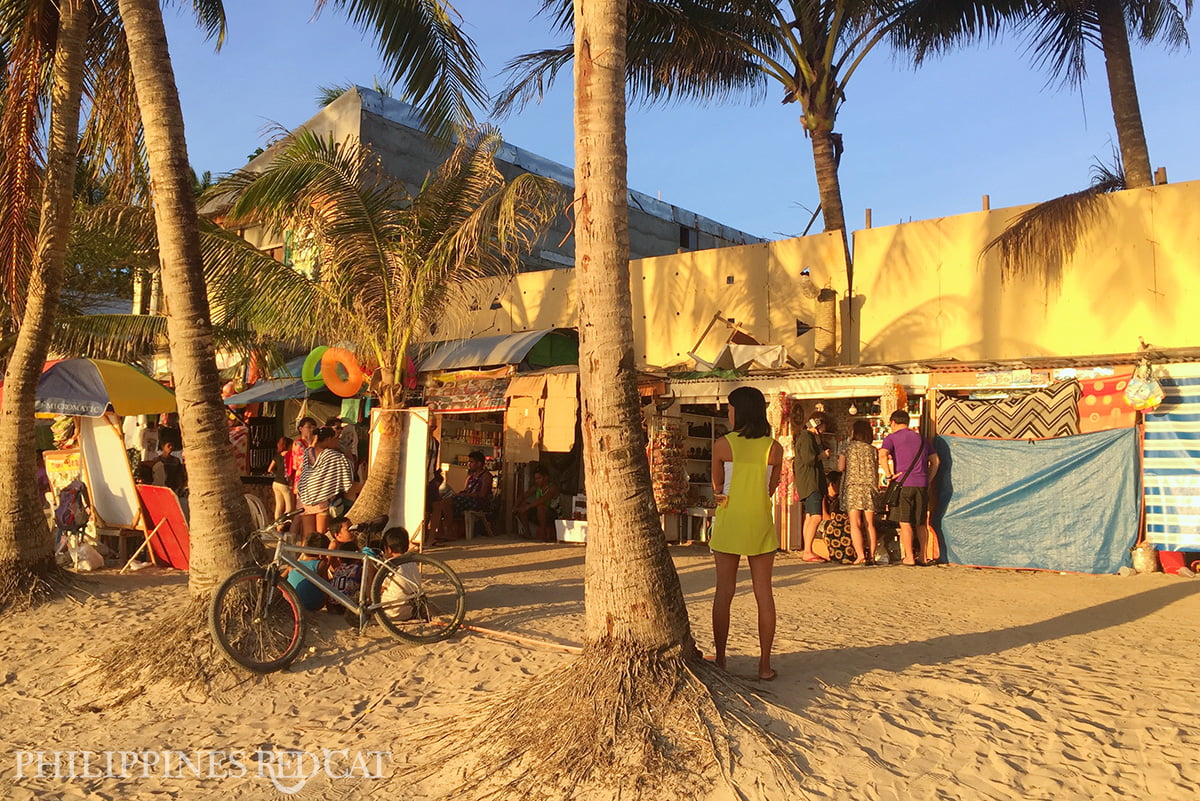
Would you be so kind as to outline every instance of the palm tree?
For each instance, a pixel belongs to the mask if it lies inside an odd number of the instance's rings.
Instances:
[[[189,459],[190,525],[192,530],[189,589],[195,598],[205,598],[219,581],[240,566],[239,545],[251,527],[238,476],[227,467],[236,463],[228,432],[227,413],[221,398],[213,333],[204,279],[196,210],[184,136],[183,121],[158,0],[118,0],[142,119],[150,172],[160,258],[160,273],[167,310],[167,329],[181,427],[190,452],[201,457]]]
[[[1130,48],[1130,35],[1145,43],[1161,41],[1170,48],[1187,46],[1186,20],[1192,9],[1192,0],[1177,4],[1167,0],[955,0],[920,0],[894,34],[898,46],[911,52],[918,64],[929,55],[957,46],[968,45],[1011,27],[1027,38],[1036,63],[1048,69],[1066,84],[1079,86],[1086,75],[1086,56],[1090,45],[1099,46],[1103,54],[1126,187],[1130,188],[1150,186],[1153,182],[1151,164],[1138,98]]]
[[[848,279],[853,284],[838,170],[843,138],[835,130],[838,112],[846,96],[846,87],[866,55],[884,38],[908,3],[869,0],[628,0],[629,16],[627,78],[632,95],[650,101],[689,97],[707,101],[741,91],[763,94],[768,84],[777,83],[782,103],[800,103],[802,130],[810,140],[825,231],[839,232],[846,252]],[[499,98],[498,107],[502,109],[537,98],[572,56],[572,45],[520,56],[508,66],[515,79]],[[558,28],[570,29],[570,0],[543,0],[543,10],[551,13]]]
[[[91,0],[66,0],[59,7],[53,59],[53,83],[50,93],[51,105],[46,164],[42,181],[42,204],[35,244],[35,253],[19,332],[5,375],[5,390],[0,418],[0,445],[7,457],[0,461],[0,488],[10,500],[0,518],[0,610],[18,601],[45,595],[48,587],[43,579],[54,572],[52,547],[37,495],[36,483],[29,480],[35,460],[33,422],[36,385],[48,350],[54,318],[63,281],[70,228],[78,146],[80,109],[84,83],[85,39],[95,14]],[[21,158],[24,154],[17,152],[9,157]]]
[[[210,239],[206,255],[214,301],[224,315],[278,339],[311,344],[352,343],[360,359],[376,371],[370,386],[386,414],[375,464],[351,515],[360,521],[388,512],[399,467],[400,439],[386,412],[403,406],[402,364],[416,338],[454,310],[466,311],[465,281],[516,270],[520,259],[545,232],[564,204],[560,184],[527,172],[506,183],[493,162],[500,136],[492,130],[465,132],[449,158],[415,195],[384,171],[372,151],[354,142],[339,143],[302,129],[293,134],[265,170],[236,172],[214,188],[212,196],[228,207],[226,225],[263,225],[277,231],[303,231],[320,253],[319,275],[314,280],[273,260],[233,236]]]

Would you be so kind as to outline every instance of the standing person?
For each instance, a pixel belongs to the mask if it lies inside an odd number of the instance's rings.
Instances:
[[[316,419],[306,416],[297,421],[297,436],[293,443],[291,453],[292,475],[292,493],[298,495],[298,489],[300,478],[304,468],[304,453],[315,444],[315,433],[318,427]]]
[[[337,433],[329,427],[322,427],[315,431],[316,443],[305,451],[304,462],[298,483],[298,500],[304,510],[300,516],[302,541],[306,541],[310,533],[325,533],[328,528],[330,504],[339,494],[349,491],[353,484],[353,478],[349,461],[337,448]]]
[[[158,427],[157,432],[157,443],[160,451],[168,442],[174,446],[174,451],[178,452],[183,449],[182,433],[179,427],[178,414],[173,412],[167,414],[164,424]]]
[[[824,412],[816,411],[807,419],[804,430],[795,437],[794,479],[796,491],[804,510],[801,559],[810,562],[827,561],[813,551],[813,544],[822,516],[822,507],[827,482],[822,461],[828,452],[820,436],[827,428]]]
[[[276,453],[268,467],[268,471],[272,476],[272,487],[274,498],[274,519],[278,520],[295,509],[290,480],[290,453],[293,443],[289,437],[281,437],[277,442]]]
[[[187,477],[186,468],[182,460],[175,454],[177,450],[172,440],[168,440],[162,443],[160,455],[152,463],[153,484],[170,488],[176,494],[185,519],[191,518],[188,502]]]
[[[776,614],[771,584],[774,558],[779,543],[772,516],[771,499],[779,483],[783,449],[772,437],[766,414],[766,401],[759,389],[740,387],[730,392],[728,416],[730,432],[714,443],[711,467],[712,486],[718,501],[710,542],[716,570],[716,585],[712,614],[717,666],[725,668],[731,604],[734,595],[741,556],[747,556],[758,615],[759,654],[758,678],[771,681],[777,676],[771,665],[771,653],[776,624]]]
[[[866,420],[858,420],[853,423],[850,441],[838,460],[838,469],[842,474],[841,500],[843,509],[849,514],[851,537],[857,556],[855,564],[873,564],[877,542],[877,533],[874,522],[875,496],[878,486],[878,453],[873,444],[873,429]],[[864,542],[864,527],[869,535],[869,542]]]
[[[879,453],[879,465],[890,479],[901,479],[900,501],[889,513],[889,519],[898,523],[903,565],[924,565],[928,532],[926,525],[928,475],[932,465],[932,452],[921,435],[909,428],[910,416],[905,410],[897,410],[891,414],[889,421],[891,432],[883,441]],[[919,546],[919,552],[913,549]]]

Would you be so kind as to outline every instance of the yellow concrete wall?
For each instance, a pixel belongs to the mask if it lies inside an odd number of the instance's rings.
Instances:
[[[631,287],[635,335],[635,354],[640,368],[666,367],[690,362],[688,355],[715,314],[735,320],[762,342],[783,345],[795,361],[812,366],[814,333],[796,337],[796,320],[815,322],[815,302],[802,296],[797,285],[801,270],[808,266],[817,287],[832,286],[841,296],[845,293],[844,260],[838,235],[821,234],[803,238],[654,257],[631,262]],[[435,339],[482,336],[557,327],[575,327],[577,311],[573,269],[564,269],[522,274],[507,283],[492,281],[479,284],[473,293],[478,310],[463,321],[438,330]],[[488,307],[498,295],[504,313]]]
[[[1200,310],[1200,181],[1116,193],[1103,198],[1100,217],[1088,230],[1057,288],[1034,278],[1001,280],[995,258],[979,260],[978,253],[1024,206],[858,231],[854,236],[856,302],[862,303],[856,362],[869,363],[941,358],[970,360],[1135,352],[1139,336],[1161,348],[1197,345],[1196,321]]]

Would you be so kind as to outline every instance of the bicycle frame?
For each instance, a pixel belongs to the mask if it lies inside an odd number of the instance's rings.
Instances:
[[[275,556],[268,568],[278,572],[280,565],[286,565],[300,574],[319,588],[325,594],[359,618],[360,627],[365,624],[370,614],[383,607],[380,605],[373,605],[368,603],[373,574],[368,576],[367,564],[384,565],[385,560],[363,552],[312,548],[289,544],[281,537],[276,544]],[[345,595],[325,579],[302,564],[297,557],[303,554],[330,556],[364,562],[363,574],[361,578],[357,603]]]

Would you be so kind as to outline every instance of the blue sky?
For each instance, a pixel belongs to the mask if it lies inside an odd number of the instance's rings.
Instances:
[[[1083,93],[1046,86],[1046,75],[1031,68],[1018,42],[1005,42],[953,54],[915,71],[882,46],[871,53],[851,81],[837,127],[846,140],[841,175],[847,223],[862,228],[865,208],[872,208],[875,226],[977,211],[987,193],[993,208],[1038,201],[1085,187],[1095,160],[1110,160],[1115,140],[1101,54],[1089,51],[1089,74]],[[272,123],[294,128],[316,113],[317,86],[353,82],[369,86],[381,71],[371,44],[328,7],[316,20],[306,0],[228,1],[229,35],[220,54],[198,33],[190,17],[167,9],[168,33],[185,115],[190,161],[198,171],[224,172],[238,167],[263,142]],[[799,126],[797,105],[781,105],[770,89],[766,100],[704,107],[686,104],[631,109],[628,134],[630,187],[745,231],[772,239],[800,234],[818,202],[809,143]],[[1189,24],[1194,49],[1174,52],[1135,47],[1134,63],[1153,166],[1165,166],[1172,183],[1200,178],[1197,132],[1200,128],[1200,23]],[[535,13],[538,0],[456,0],[467,30],[477,43],[491,88],[500,87],[499,72],[512,56],[562,42]],[[544,101],[498,123],[508,142],[570,166],[573,159],[570,76],[568,72]]]

